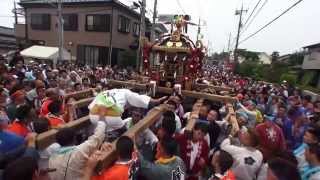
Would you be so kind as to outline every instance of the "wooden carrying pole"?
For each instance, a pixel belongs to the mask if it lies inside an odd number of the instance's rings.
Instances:
[[[108,83],[111,85],[126,87],[131,87],[135,89],[144,90],[146,90],[148,88],[149,84],[135,83],[136,82],[124,81],[112,80],[108,80]]]
[[[136,134],[147,128],[157,120],[157,115],[165,110],[166,105],[161,105],[159,106],[154,108],[150,110],[147,116],[137,124],[124,134],[130,137],[132,137]],[[41,150],[44,149],[53,143],[57,141],[56,140],[55,138],[58,131],[58,129],[52,129],[48,131],[43,133],[42,133],[37,136],[36,145],[37,143],[37,148]],[[59,129],[66,128],[70,128],[79,129],[85,127],[86,127],[91,124],[89,116],[86,116],[79,119],[70,122],[59,127]],[[78,107],[80,106],[76,104],[77,108]]]
[[[167,109],[165,104],[163,104],[159,106],[152,109],[145,118],[141,120],[134,126],[127,131],[123,136],[127,136],[133,139],[135,138],[137,134],[148,128],[158,120],[161,114]],[[112,150],[105,152],[105,153],[103,157],[104,160],[100,162],[99,163],[96,169],[97,173],[104,169],[110,166],[116,159],[116,154],[115,149],[116,139],[112,144]],[[185,131],[190,132],[188,133],[192,132],[194,126],[198,118],[199,111],[201,106],[203,102],[203,99],[200,99],[194,104],[193,109],[188,119],[188,123],[185,129]]]
[[[96,88],[90,88],[92,89],[82,90],[84,91],[79,91],[67,94],[65,97],[65,99],[73,98],[77,100],[82,99],[89,97],[93,97],[94,96],[94,92],[98,89]]]
[[[182,95],[188,97],[192,97],[198,99],[207,99],[213,101],[232,102],[230,103],[236,102],[236,98],[235,98],[228,96],[215,95],[206,93],[202,93],[193,91],[182,90]],[[107,81],[112,85],[125,86],[127,87],[128,86],[132,87],[136,89],[142,90],[146,90],[147,87],[148,89],[149,84],[144,84],[128,82],[112,80]],[[156,92],[161,93],[167,94],[171,94],[173,93],[173,89],[172,88],[160,87],[156,87]]]
[[[66,95],[67,96],[65,97],[78,99],[82,97],[88,97],[90,98],[81,99],[75,102],[68,104],[68,109],[69,113],[74,111],[78,108],[86,107],[87,106],[93,101],[94,97],[93,96],[92,98],[94,89],[90,89],[90,90],[81,91],[73,93]],[[37,136],[36,144],[38,149],[44,149],[53,143],[56,142],[55,136],[58,131],[58,129],[51,129],[49,131],[42,133]],[[59,129],[64,128],[73,128],[78,129],[89,126],[90,125],[90,121],[89,116],[86,116],[79,119],[76,117],[71,116],[73,117],[69,119],[69,123],[62,125]],[[90,96],[88,95],[91,94]]]
[[[145,90],[149,85],[150,84],[145,84],[132,82],[126,81],[110,80],[108,80],[108,84],[109,83],[112,85],[124,86],[128,86],[132,87],[136,89]],[[216,90],[217,91],[226,91],[231,92],[233,89],[229,87],[216,86],[201,84],[195,84],[195,87],[198,87],[203,89],[206,88],[212,88]],[[161,87],[161,89],[166,88],[166,89],[170,89],[171,88]],[[158,88],[160,88],[159,86]]]
[[[210,85],[204,84],[200,84],[196,83],[194,86],[194,88],[197,88],[198,87],[202,89],[208,88],[212,88],[217,91],[225,91],[232,92],[233,89],[229,87],[217,86]]]
[[[190,97],[198,99],[205,99],[213,101],[230,102],[232,103],[237,101],[237,99],[229,96],[213,95],[214,94],[202,93],[196,92],[194,91],[182,90],[182,95],[186,97]],[[173,90],[174,89],[162,87],[157,87],[156,92],[161,93],[168,94],[172,94]]]
[[[182,91],[183,94],[190,97],[201,97],[194,105],[191,113],[186,127],[186,131],[191,132],[198,118],[199,111],[204,98],[205,99],[217,101],[221,101],[223,100],[227,102],[227,107],[229,112],[234,113],[234,110],[231,103],[235,99],[230,97],[224,98],[215,95],[199,93],[188,91]],[[134,138],[137,134],[141,132],[156,122],[159,118],[161,114],[165,111],[167,106],[163,104],[150,110],[146,117],[144,118],[126,132],[124,135],[129,137]],[[53,129],[38,135],[37,140],[37,149],[44,149],[56,141],[55,136],[58,131],[57,129]],[[116,158],[115,146],[116,140],[112,144],[113,147],[111,151],[106,152],[104,155],[103,161],[99,162],[97,167],[97,171],[101,170],[107,167],[113,163]],[[70,122],[62,126],[61,128],[74,128],[78,129],[80,128],[87,127],[90,123],[89,115],[84,117]],[[93,97],[89,98],[82,99],[76,102],[72,103],[73,109],[84,107],[88,105],[93,99]],[[236,117],[233,115],[230,120],[233,128],[233,134],[239,130],[239,127],[237,123]],[[159,87],[158,90],[163,93],[172,93],[172,89]],[[76,94],[81,94],[76,97],[83,97],[80,92]],[[86,93],[85,91],[81,93]]]
[[[134,126],[127,131],[123,136],[127,136],[133,139],[135,138],[137,134],[148,128],[158,120],[161,114],[167,109],[165,104],[163,104],[159,106],[152,109],[145,118],[141,120]],[[112,150],[109,151],[104,154],[103,158],[104,160],[100,162],[99,163],[97,167],[96,171],[99,172],[103,169],[110,166],[116,159],[116,155],[115,148],[116,141],[115,140],[112,144]],[[188,120],[188,123],[185,129],[186,131],[191,132],[198,118],[199,111],[201,106],[203,102],[203,99],[200,99],[194,104],[193,109]]]
[[[48,131],[40,134],[37,137],[36,144],[37,146],[38,147],[36,148],[41,150],[46,148],[56,141],[56,135],[58,131],[58,129],[52,129]],[[59,129],[66,128],[80,129],[84,127],[86,127],[91,124],[89,117],[90,116],[86,116],[81,118],[76,120],[77,121],[72,121],[59,127]]]
[[[146,116],[131,128],[125,133],[124,132],[123,136],[127,136],[133,139],[135,138],[135,136],[149,127],[153,124],[159,119],[161,114],[166,110],[167,110],[167,106],[163,104],[161,105],[156,107],[150,110]],[[112,149],[104,154],[103,157],[103,161],[99,162],[99,163],[96,170],[98,172],[105,168],[110,166],[116,159],[116,153],[115,149],[116,139],[112,144]]]

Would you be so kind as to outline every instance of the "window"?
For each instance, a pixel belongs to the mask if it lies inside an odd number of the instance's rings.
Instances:
[[[31,14],[31,28],[35,30],[50,30],[51,21],[51,17],[50,14]]]
[[[82,45],[78,45],[77,50],[77,60],[79,64],[88,65],[92,66],[93,67],[97,66],[98,64],[101,65],[105,65],[107,64],[108,56],[108,49],[107,47],[97,46]]]
[[[63,14],[64,24],[64,30],[67,31],[77,31],[78,29],[78,15],[76,14]]]
[[[133,25],[133,33],[135,36],[139,36],[140,31],[140,27],[138,22],[137,24],[136,21]]]
[[[86,18],[86,30],[88,31],[105,32],[110,32],[110,15],[102,14],[96,14],[94,15],[87,15]]]
[[[119,15],[118,20],[118,30],[119,32],[128,33],[130,32],[130,19],[121,15]]]

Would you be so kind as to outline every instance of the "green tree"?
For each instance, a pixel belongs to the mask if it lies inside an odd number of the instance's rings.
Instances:
[[[241,50],[238,50],[239,55],[245,58],[245,60],[254,61],[258,61],[259,59],[258,53],[256,52],[249,51],[243,50],[239,49]]]
[[[290,85],[295,86],[297,82],[297,76],[293,74],[285,73],[281,75],[280,80],[281,82],[285,80],[290,84]]]
[[[305,53],[303,52],[298,52],[291,54],[289,58],[289,65],[293,66],[298,65],[302,65],[304,58]]]

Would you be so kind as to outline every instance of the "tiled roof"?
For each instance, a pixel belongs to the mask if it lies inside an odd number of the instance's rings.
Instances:
[[[19,2],[23,4],[42,3],[56,3],[59,1],[57,0],[22,0]],[[63,3],[80,3],[84,2],[82,3],[91,2],[110,2],[114,0],[62,0]]]
[[[136,15],[139,16],[139,13],[138,13],[118,0],[61,0],[63,4],[71,5],[84,4],[90,4],[107,3],[114,3],[121,7],[126,9],[130,11]],[[59,1],[57,0],[20,0],[20,2],[19,4],[24,7],[27,6],[31,6],[35,5],[38,6],[51,4],[55,4]]]
[[[302,47],[305,48],[309,48],[310,49],[315,48],[319,48],[320,47],[320,43],[316,43],[318,44],[313,44],[308,46]]]
[[[14,32],[13,28],[11,28],[0,26],[0,34],[3,35],[10,36],[14,36]]]
[[[168,31],[168,29],[163,25],[165,24],[160,23],[156,23],[155,26],[157,28],[163,33],[167,33]]]
[[[0,26],[0,48],[11,49],[15,49],[16,47],[16,40],[13,28],[11,28]]]

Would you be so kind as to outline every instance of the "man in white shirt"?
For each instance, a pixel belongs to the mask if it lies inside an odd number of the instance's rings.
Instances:
[[[314,125],[313,125],[309,127],[304,134],[303,139],[303,143],[296,149],[293,152],[298,162],[298,168],[301,169],[306,166],[308,165],[308,164],[305,157],[305,152],[308,146],[315,144],[318,144],[320,141],[320,130],[318,126]]]
[[[158,142],[158,139],[156,135],[148,128],[142,132],[138,134],[135,140],[137,146],[140,147],[145,144],[154,145]],[[126,125],[127,129],[129,129],[132,127],[142,119],[144,114],[144,109],[140,108],[132,108],[130,112],[131,112],[131,117],[128,118],[124,120],[124,121]]]
[[[88,138],[88,140],[77,146],[74,145],[75,132],[71,129],[63,129],[58,132],[56,136],[57,141],[61,146],[61,148],[57,149],[54,154],[52,154],[49,160],[49,167],[57,170],[54,172],[50,173],[50,178],[54,180],[72,180],[81,179],[87,161],[89,156],[100,147],[105,137],[105,133],[106,125],[102,120],[98,120],[96,128],[93,135]]]
[[[242,147],[233,145],[232,146],[230,138],[225,139],[221,144],[221,149],[231,154],[235,161],[234,165],[232,169],[235,174],[237,180],[252,180],[256,177],[261,165],[263,160],[263,156],[261,152],[255,148],[258,144],[258,140],[257,138],[251,130],[246,131],[248,132],[244,132],[240,133],[239,137],[240,141],[243,146]]]
[[[308,147],[307,148],[305,152],[305,156],[306,160],[308,163],[309,164],[301,169],[300,173],[302,177],[302,180],[308,179],[309,180],[319,180],[320,178],[320,146],[319,144],[315,144]]]

